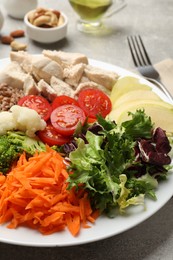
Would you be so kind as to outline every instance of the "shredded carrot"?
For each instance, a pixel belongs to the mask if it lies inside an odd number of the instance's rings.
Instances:
[[[7,176],[0,175],[0,224],[9,222],[7,228],[15,228],[21,225],[36,229],[43,234],[46,235],[61,231],[67,227],[73,236],[76,236],[79,232],[81,227],[89,227],[87,223],[90,222],[93,224],[98,215],[95,211],[93,212],[88,198],[88,194],[84,191],[79,190],[79,192],[75,191],[75,189],[67,190],[68,183],[66,181],[68,177],[68,173],[66,169],[67,164],[65,163],[64,159],[60,154],[49,147],[48,146],[46,152],[37,153],[31,158],[27,159],[25,153],[21,155],[16,165]]]

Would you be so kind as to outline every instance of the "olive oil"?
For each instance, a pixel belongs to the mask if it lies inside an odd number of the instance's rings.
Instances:
[[[89,21],[94,20],[99,20],[102,16],[112,4],[112,0],[69,0],[70,3],[73,8],[80,17],[81,19]]]

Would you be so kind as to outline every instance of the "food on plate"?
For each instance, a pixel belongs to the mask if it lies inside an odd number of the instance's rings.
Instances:
[[[46,148],[45,144],[40,141],[37,137],[30,137],[23,133],[24,132],[16,131],[9,131],[5,133],[7,134],[0,135],[0,170],[3,174],[7,174],[12,168],[12,167],[16,166],[18,160],[20,156],[24,151],[27,155],[27,157],[31,157],[32,156],[37,152],[45,151],[47,149]]]
[[[52,105],[52,110],[53,110],[60,106],[68,104],[72,104],[76,106],[80,106],[79,105],[77,101],[77,100],[74,99],[69,96],[63,95],[59,96],[57,96],[53,101],[51,107]]]
[[[88,117],[95,118],[98,116],[96,115],[101,115],[102,117],[106,117],[110,112],[112,108],[112,105],[109,97],[103,92],[98,89],[91,89],[90,88],[80,91],[78,99],[79,106],[80,106]]]
[[[128,112],[130,111],[134,113],[137,109],[142,108],[144,109],[147,115],[151,117],[156,127],[160,126],[161,128],[165,129],[168,133],[172,134],[173,132],[173,119],[172,121],[173,115],[173,106],[170,104],[163,101],[149,100],[138,100],[140,101],[131,102],[121,105],[117,108],[111,111],[111,112],[108,116],[110,120],[116,120],[117,123],[120,124],[124,121],[126,121],[128,117]]]
[[[23,107],[27,107],[36,111],[44,121],[47,121],[50,117],[51,111],[52,113],[52,108],[49,102],[44,97],[36,95],[28,95],[23,97],[18,101],[18,105]]]
[[[107,71],[108,72],[104,72],[104,70],[99,68],[95,68],[94,66],[88,65],[87,67],[86,65],[85,72],[86,76],[90,79],[89,80],[93,81],[99,84],[99,85],[106,86],[104,87],[112,91],[112,85],[116,82],[118,77],[115,73]]]
[[[85,66],[85,64],[83,63],[78,63],[80,64],[75,64],[75,65],[64,68],[64,74],[65,82],[70,85],[75,87],[78,86],[79,82],[80,82],[84,72]]]
[[[1,83],[3,84],[0,84],[0,111],[8,111],[12,106],[16,104],[21,97],[23,97],[24,93],[23,89],[16,91],[16,89],[5,83]]]
[[[43,55],[55,61],[64,68],[66,68],[70,66],[73,66],[77,64],[88,64],[88,59],[85,54],[79,53],[72,53],[60,51],[53,50],[55,51],[47,50],[43,50]]]
[[[53,101],[57,96],[57,94],[55,90],[46,82],[43,79],[39,81],[37,85],[36,84],[35,82],[34,85],[36,87],[37,95],[38,93],[40,94],[44,97],[50,102],[54,102]],[[35,95],[34,92],[33,94]]]
[[[23,70],[17,62],[12,62],[8,64],[4,69],[0,71],[0,83],[5,83],[17,89],[23,89],[24,82],[25,80],[28,76]]]
[[[110,98],[112,102],[112,110],[108,116],[109,120],[115,120],[119,124],[128,119],[128,113],[130,112],[134,113],[138,109],[144,109],[146,114],[150,116],[156,127],[160,127],[166,130],[166,133],[173,134],[173,106],[170,104],[162,100],[157,94],[153,92],[151,88],[146,85],[142,83],[140,79],[132,77],[121,77],[114,86]]]
[[[64,143],[69,143],[71,140],[71,136],[68,136],[62,135],[58,133],[50,122],[48,122],[44,130],[40,131],[37,132],[37,136],[39,137],[41,141],[50,146],[60,146],[66,144]]]
[[[56,62],[46,57],[39,56],[34,62],[33,60],[32,67],[32,72],[34,76],[37,80],[38,82],[40,79],[44,79],[47,83],[50,83],[50,80],[53,75],[59,79],[63,79],[63,70],[60,65]]]
[[[32,11],[28,14],[28,21],[33,25],[37,27],[47,28],[51,28],[55,27],[60,26],[64,23],[64,19],[60,12],[57,10],[48,9],[42,8],[37,8],[36,10]]]
[[[124,77],[120,77],[116,82],[112,89],[112,91],[110,95],[111,100],[113,104],[116,104],[116,100],[117,100],[123,95],[131,91],[138,90],[151,90],[151,87],[141,82],[142,81],[138,78],[137,78],[130,76],[126,76]]]
[[[94,208],[98,208],[100,212],[104,212],[111,216],[116,216],[117,212],[115,210],[117,206],[123,213],[128,206],[133,205],[144,204],[144,196],[148,196],[156,200],[155,190],[158,186],[159,180],[165,179],[169,168],[167,166],[171,163],[171,159],[169,155],[171,148],[169,141],[164,131],[160,128],[154,128],[152,121],[142,110],[138,110],[135,114],[131,113],[128,120],[119,125],[112,121],[106,120],[100,117],[97,122],[86,130],[75,139],[75,145],[68,144],[64,146],[65,150],[69,155],[70,163],[70,174],[68,179],[70,188],[76,187],[77,189],[84,188],[89,191],[91,202]]]
[[[115,109],[117,108],[121,105],[123,105],[127,103],[134,102],[142,99],[141,98],[145,100],[149,100],[153,101],[157,100],[161,101],[161,99],[157,94],[150,90],[144,90],[138,89],[136,90],[127,92],[122,95],[115,101],[113,105],[113,109]]]
[[[44,120],[43,120],[35,110],[26,107],[22,107],[17,105],[13,105],[10,109],[10,111],[6,111],[0,112],[0,135],[6,134],[7,131],[12,130],[20,130],[24,132],[29,136],[31,137],[35,136],[36,131],[45,129],[46,124]]]
[[[35,60],[39,59],[40,55],[32,55],[25,51],[20,51],[16,52],[12,51],[10,53],[10,58],[11,62],[17,62],[18,64],[25,73],[27,73],[31,74],[32,68],[32,64]]]
[[[69,136],[73,135],[76,129],[79,124],[83,125],[85,123],[86,117],[84,112],[80,107],[73,104],[66,104],[64,105],[58,106],[57,108],[52,111],[50,118],[51,123],[55,130],[60,134],[65,136]]]
[[[75,96],[73,88],[68,84],[64,81],[63,81],[60,79],[56,77],[52,76],[51,79],[50,84],[52,88],[55,92],[56,94],[57,92],[57,96],[61,95],[65,95],[68,96],[73,97]]]
[[[113,86],[117,80],[118,76],[116,72],[112,72],[94,67],[88,64],[88,59],[85,54],[77,53],[70,53],[61,51],[57,51],[43,50],[42,54],[38,55],[32,55],[26,52],[20,51],[16,53],[11,51],[10,57],[12,63],[18,63],[18,66],[25,75],[23,82],[24,90],[26,94],[40,94],[49,98],[49,101],[53,101],[56,95],[67,95],[73,98],[77,99],[79,93],[82,89],[91,88],[97,88],[103,91],[108,95],[110,94]],[[3,80],[8,81],[8,77]],[[6,70],[2,73],[6,73]]]
[[[159,184],[159,180],[164,180],[167,176],[171,159],[169,155],[171,148],[169,140],[164,131],[159,127],[155,129],[151,120],[142,110],[138,110],[135,114],[131,113],[131,118],[120,126],[113,122],[98,116],[98,121],[94,124],[82,127],[71,142],[64,145],[61,154],[52,148],[44,145],[43,151],[37,152],[28,159],[24,153],[21,154],[17,163],[6,176],[0,176],[0,225],[8,222],[8,228],[15,228],[19,226],[24,225],[37,230],[46,235],[63,230],[67,227],[74,237],[80,232],[80,227],[88,227],[88,222],[94,223],[96,218],[101,214],[105,213],[111,217],[115,217],[117,213],[117,207],[122,214],[130,205],[144,205],[144,200],[145,196],[156,199],[155,191]],[[10,140],[15,140],[16,133],[11,132],[14,137]]]
[[[45,235],[64,230],[66,227],[74,237],[79,233],[81,227],[89,227],[88,222],[94,223],[95,219],[98,214],[92,210],[87,192],[74,192],[73,189],[67,191],[67,182],[68,175],[63,157],[55,151],[49,148],[44,152],[38,153],[28,159],[26,158],[25,154],[22,154],[19,160],[16,168],[14,168],[6,178],[0,177],[0,194],[4,194],[0,201],[0,225],[9,221],[8,228],[16,228],[19,226],[24,225],[37,230]]]
[[[21,92],[23,96],[15,101],[8,111],[0,111],[0,118],[0,173],[0,225],[9,222],[8,227],[13,228],[24,225],[37,230],[44,234],[49,234],[63,230],[67,227],[74,237],[80,233],[80,227],[88,227],[88,222],[94,223],[95,219],[102,213],[114,218],[119,213],[123,214],[129,206],[141,205],[145,208],[145,197],[149,197],[154,200],[158,199],[155,192],[159,185],[160,180],[167,179],[171,165],[171,147],[170,143],[173,126],[172,127],[173,106],[163,100],[147,85],[138,79],[130,76],[121,77],[115,72],[102,69],[89,65],[87,58],[84,54],[45,50],[39,55],[33,55],[21,51],[17,53],[11,52],[11,63],[0,72],[0,81],[3,87],[8,85],[17,93]]]

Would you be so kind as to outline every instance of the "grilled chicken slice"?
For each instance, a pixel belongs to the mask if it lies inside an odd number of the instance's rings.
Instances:
[[[11,61],[13,61],[17,62],[26,73],[31,73],[32,75],[32,66],[33,62],[37,60],[37,59],[41,59],[39,58],[44,56],[42,55],[32,55],[28,53],[25,51],[19,51],[17,52],[14,51],[10,52],[10,57]]]
[[[33,62],[32,67],[32,73],[34,76],[38,81],[42,79],[44,79],[49,85],[51,77],[54,76],[60,79],[63,79],[63,70],[61,66],[56,62],[48,58],[43,56],[44,57],[41,57],[35,61]]]
[[[57,95],[56,91],[47,83],[42,79],[38,82],[37,86],[39,90],[40,94],[46,98],[51,102],[54,100]]]
[[[110,90],[111,90],[113,86],[117,80],[118,79],[118,75],[116,73],[104,70],[100,68],[97,68],[93,66],[89,65],[87,65],[84,70],[85,73],[88,78],[89,79],[94,82],[99,84]]]
[[[5,83],[15,88],[22,89],[24,84],[24,82],[28,75],[25,73],[17,62],[11,62],[1,71],[0,72],[0,83]]]
[[[24,92],[24,95],[37,95],[39,92],[37,85],[32,76],[28,74],[24,82],[23,88]]]
[[[72,87],[63,81],[53,76],[52,78],[51,76],[50,84],[51,86],[57,94],[58,96],[62,95],[71,96],[69,97],[74,97],[74,90],[71,88]]]
[[[84,54],[78,53],[71,53],[60,51],[55,51],[57,50],[52,51],[48,50],[43,50],[43,55],[55,61],[59,64],[64,68],[68,67],[69,66],[81,63],[88,64],[88,59]]]
[[[90,88],[99,89],[101,90],[108,95],[110,95],[110,92],[112,92],[103,86],[91,81],[87,82],[84,82],[79,84],[74,93],[75,94],[75,98],[77,98],[81,90]]]
[[[65,82],[72,86],[72,87],[76,88],[83,75],[84,70],[85,66],[85,64],[81,63],[74,65],[68,67],[64,69],[64,78]]]

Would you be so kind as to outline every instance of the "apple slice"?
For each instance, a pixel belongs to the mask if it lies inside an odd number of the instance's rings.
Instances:
[[[136,109],[144,109],[146,114],[151,117],[152,120],[155,126],[156,127],[160,127],[165,130],[168,134],[169,133],[173,134],[173,106],[170,104],[163,101],[151,100],[139,100],[141,101],[132,102],[121,105],[116,109],[113,109],[109,115],[108,114],[108,118],[111,120],[115,120],[115,121],[118,125],[127,120],[130,120],[130,116],[129,118],[128,113],[129,112],[135,113]]]
[[[137,90],[130,91],[124,94],[114,101],[113,105],[112,103],[113,109],[114,109],[120,106],[121,105],[125,105],[127,103],[134,102],[138,101],[138,103],[141,99],[148,100],[157,100],[161,101],[161,99],[157,94],[152,91],[148,90],[137,89]]]
[[[119,96],[121,96],[129,92],[129,91],[140,90],[150,90],[152,91],[151,87],[147,85],[142,83],[141,80],[141,79],[129,76],[124,77],[120,78],[119,78],[115,85],[114,85],[111,93],[110,98],[112,102],[112,104],[115,104],[113,103],[121,97]]]

